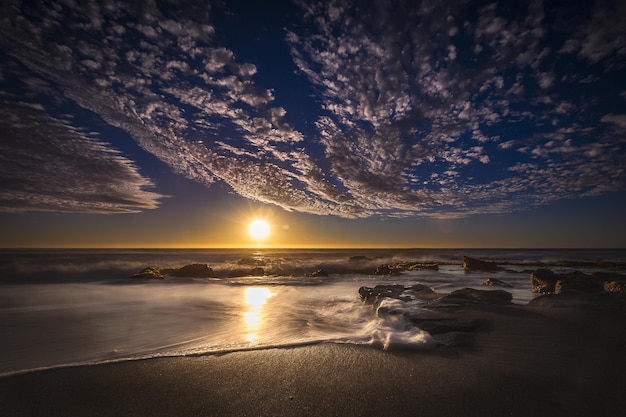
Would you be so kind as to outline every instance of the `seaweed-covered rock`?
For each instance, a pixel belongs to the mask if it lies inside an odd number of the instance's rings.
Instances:
[[[213,269],[206,264],[191,264],[178,268],[164,269],[165,274],[175,277],[204,278],[211,278],[215,276]]]
[[[484,286],[491,286],[508,287],[512,287],[512,285],[505,282],[499,279],[494,278],[490,278],[488,279],[481,284]]]
[[[141,279],[158,279],[163,280],[165,277],[162,268],[158,267],[147,267],[138,273],[132,276],[132,278]]]
[[[464,255],[463,269],[466,271],[497,271],[501,269],[498,265],[492,262],[485,261],[465,256]]]

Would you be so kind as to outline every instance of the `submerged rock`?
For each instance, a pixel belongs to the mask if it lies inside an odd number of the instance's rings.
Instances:
[[[237,262],[238,265],[257,266],[266,266],[267,264],[266,260],[261,259],[248,257],[249,258],[243,258],[238,261]]]
[[[512,293],[502,290],[478,290],[470,288],[462,288],[464,289],[454,291],[448,295],[443,297],[438,301],[442,302],[458,304],[478,304],[501,305],[506,305],[511,304],[512,298]]]
[[[485,261],[465,256],[464,255],[463,268],[466,271],[496,271],[501,269],[499,266],[492,262]]]
[[[164,269],[163,271],[164,273],[173,277],[205,278],[211,278],[215,276],[213,269],[206,264],[191,264],[178,268]]]
[[[310,274],[311,277],[328,277],[329,275],[326,271],[322,269],[319,269]]]
[[[499,279],[493,278],[489,278],[481,285],[486,286],[493,286],[508,287],[512,287],[512,285],[505,282]]]
[[[158,267],[147,267],[138,273],[132,276],[132,278],[141,279],[158,279],[163,280],[165,277],[162,268]]]

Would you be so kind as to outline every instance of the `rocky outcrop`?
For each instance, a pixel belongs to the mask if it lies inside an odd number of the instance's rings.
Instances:
[[[156,279],[163,280],[165,277],[162,268],[158,267],[147,267],[138,273],[132,276],[132,278],[141,279]]]
[[[559,274],[547,269],[539,269],[530,274],[530,278],[532,287],[531,292],[545,294],[557,294],[570,291],[589,293],[614,292],[624,292],[624,287],[626,284],[626,276],[620,274],[603,272],[588,274],[578,271]]]
[[[167,275],[174,277],[204,278],[211,278],[215,276],[213,269],[206,264],[191,264],[178,268],[164,269],[163,272]]]
[[[501,269],[498,265],[492,262],[485,261],[465,256],[464,255],[463,268],[466,271],[486,271],[488,272],[497,271]]]

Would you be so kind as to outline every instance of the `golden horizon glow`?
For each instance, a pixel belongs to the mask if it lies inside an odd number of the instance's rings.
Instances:
[[[270,232],[270,227],[268,223],[263,220],[257,219],[250,223],[248,230],[249,235],[254,239],[258,241],[265,240],[269,236]]]

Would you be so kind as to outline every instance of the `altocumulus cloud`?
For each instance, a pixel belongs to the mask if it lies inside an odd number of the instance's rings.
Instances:
[[[159,196],[144,190],[152,183],[139,175],[134,165],[109,147],[80,132],[69,119],[46,113],[39,102],[62,107],[65,100],[92,112],[110,125],[127,131],[140,146],[169,165],[173,171],[204,184],[225,183],[241,196],[296,211],[351,217],[378,215],[456,217],[479,213],[500,213],[566,198],[593,195],[624,188],[626,159],[626,86],[620,74],[626,66],[626,36],[622,23],[625,8],[616,2],[611,14],[606,6],[574,4],[555,9],[551,2],[534,1],[514,6],[480,1],[371,2],[299,2],[300,19],[286,27],[284,40],[299,78],[313,86],[316,111],[306,115],[313,129],[295,129],[288,104],[268,86],[260,83],[262,73],[286,62],[242,62],[219,34],[214,9],[204,2],[186,3],[184,7],[150,2],[58,2],[41,5],[3,2],[0,21],[0,46],[6,59],[0,83],[9,94],[16,78],[30,94],[26,104],[12,100],[7,113],[46,127],[48,146],[39,146],[43,130],[5,119],[20,141],[4,144],[15,154],[27,149],[34,160],[56,154],[58,165],[72,167],[75,181],[67,183],[52,176],[49,184],[38,188],[7,176],[4,210],[20,207],[94,207],[93,211],[131,210],[155,207]],[[97,172],[113,170],[106,193],[77,194],[79,179],[89,184],[105,183]],[[73,147],[81,148],[81,154],[111,168],[81,171],[80,159],[65,154]],[[44,180],[43,167],[25,163],[20,169]],[[67,180],[70,173],[60,170],[49,168]]]

